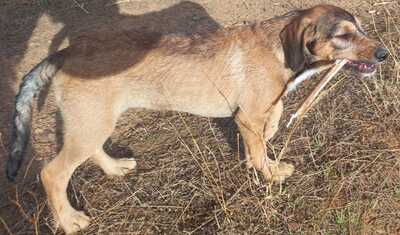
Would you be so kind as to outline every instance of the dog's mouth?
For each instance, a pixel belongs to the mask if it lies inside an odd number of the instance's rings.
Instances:
[[[350,60],[345,66],[346,69],[363,74],[369,74],[374,73],[377,67],[377,64],[370,63],[366,62],[356,61],[352,61]]]

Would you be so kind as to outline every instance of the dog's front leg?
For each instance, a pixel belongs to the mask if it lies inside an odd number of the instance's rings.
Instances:
[[[278,130],[279,125],[279,121],[282,115],[283,111],[283,102],[280,100],[268,110],[265,122],[264,129],[264,135],[265,141],[269,141],[276,133]]]
[[[270,138],[274,134],[267,130],[271,127],[277,126],[282,108],[278,106],[276,107],[272,107],[267,113],[248,113],[240,109],[235,116],[235,120],[238,126],[244,142],[247,165],[261,171],[267,180],[270,181],[282,182],[293,173],[294,169],[292,165],[282,162],[275,161],[268,158],[266,149],[265,141],[266,137]],[[276,132],[276,128],[272,128],[272,132]]]

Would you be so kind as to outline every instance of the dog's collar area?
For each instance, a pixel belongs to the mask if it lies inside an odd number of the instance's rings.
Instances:
[[[304,81],[308,80],[316,74],[321,72],[325,70],[337,62],[327,61],[322,61],[320,62],[316,62],[307,66],[307,67],[298,73],[294,75],[294,77],[287,83],[286,88],[284,93],[285,95],[295,90],[297,87],[299,85]]]

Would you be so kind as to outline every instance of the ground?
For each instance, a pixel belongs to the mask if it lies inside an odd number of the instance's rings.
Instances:
[[[308,114],[290,139],[285,124],[313,83],[309,82],[285,99],[285,111],[278,134],[271,142],[270,157],[277,156],[287,141],[288,147],[282,156],[297,167],[295,173],[284,185],[270,185],[257,173],[246,168],[243,160],[241,141],[236,127],[231,119],[213,119],[172,112],[154,112],[139,110],[130,110],[121,117],[117,128],[104,147],[114,157],[136,157],[138,164],[138,170],[122,178],[107,178],[98,167],[88,161],[73,174],[69,189],[69,197],[75,207],[82,209],[92,218],[90,226],[81,234],[152,234],[157,233],[180,234],[188,233],[253,234],[400,234],[400,170],[399,166],[400,54],[400,2],[392,1],[337,0],[324,2],[341,6],[361,17],[368,33],[383,42],[391,53],[389,60],[379,68],[375,77],[368,80],[355,79],[343,74],[337,77],[323,94],[319,102]],[[79,32],[121,24],[137,27],[150,27],[168,33],[188,33],[266,19],[294,9],[308,7],[324,1],[304,1],[234,0],[184,2],[169,0],[15,0],[0,2],[0,234],[62,234],[61,230],[54,227],[38,174],[43,165],[55,156],[61,145],[57,111],[51,90],[46,100],[39,100],[35,106],[33,125],[30,150],[16,184],[7,183],[3,171],[9,143],[10,122],[12,102],[21,77],[48,54],[66,46]]]

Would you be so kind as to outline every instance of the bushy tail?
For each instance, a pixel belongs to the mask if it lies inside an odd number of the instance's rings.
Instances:
[[[62,65],[64,60],[64,55],[63,50],[45,59],[37,65],[26,75],[24,77],[18,93],[15,98],[12,123],[11,144],[8,161],[6,165],[6,173],[9,180],[14,182],[23,159],[30,136],[30,127],[32,108],[33,98],[39,94],[41,90],[50,80],[56,73]]]

